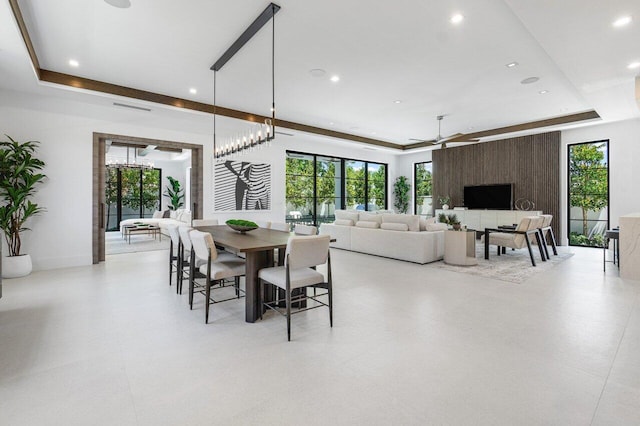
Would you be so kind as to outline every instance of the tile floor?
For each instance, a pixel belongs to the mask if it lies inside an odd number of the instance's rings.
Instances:
[[[284,319],[270,314],[256,324],[244,323],[243,301],[214,305],[209,325],[205,325],[202,298],[191,312],[185,295],[177,295],[167,282],[166,251],[115,255],[101,265],[35,273],[24,279],[5,280],[0,307],[0,425],[163,425],[302,424],[376,425],[399,424],[585,425],[640,424],[640,282],[621,280],[612,264],[604,274],[600,250],[572,249],[577,254],[549,271],[537,275],[521,285],[333,249],[335,295],[334,328],[329,328],[327,310],[320,309],[293,317],[293,342],[287,343]]]

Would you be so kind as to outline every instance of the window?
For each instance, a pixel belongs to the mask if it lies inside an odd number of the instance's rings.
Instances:
[[[432,162],[417,163],[414,164],[414,208],[415,214],[421,215],[432,216],[433,212],[432,207]]]
[[[387,168],[386,164],[344,159],[305,153],[287,152],[286,163],[286,222],[293,223],[317,224],[335,221],[334,210],[342,208],[373,211],[387,208]]]
[[[608,229],[609,219],[609,177],[608,140],[570,145],[568,147],[568,189],[569,211],[568,221],[569,235],[569,244],[576,246],[602,247],[604,243],[604,233]]]

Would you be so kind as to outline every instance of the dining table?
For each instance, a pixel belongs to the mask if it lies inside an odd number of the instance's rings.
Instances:
[[[253,324],[260,316],[261,305],[260,290],[258,275],[259,270],[274,265],[274,249],[286,249],[288,239],[293,233],[263,228],[258,228],[243,233],[236,231],[225,225],[218,225],[214,226],[198,226],[194,228],[200,231],[210,233],[216,246],[220,246],[233,253],[244,253],[246,258],[245,289],[245,321]],[[282,262],[284,256],[279,256],[279,262]]]

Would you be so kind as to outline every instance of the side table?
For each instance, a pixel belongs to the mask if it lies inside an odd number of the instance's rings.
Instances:
[[[445,231],[445,245],[444,262],[451,265],[468,266],[477,265],[476,252],[475,248],[476,240],[475,236],[476,234],[475,230],[469,230],[463,231],[457,231],[449,230]]]

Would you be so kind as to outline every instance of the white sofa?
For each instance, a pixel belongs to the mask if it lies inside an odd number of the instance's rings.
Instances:
[[[423,264],[441,260],[444,254],[444,230],[447,225],[430,223],[416,215],[393,214],[385,213],[379,214],[348,210],[336,210],[336,221],[331,224],[321,224],[319,234],[324,235],[329,235],[337,240],[331,243],[332,247]]]
[[[135,223],[140,223],[159,226],[162,234],[169,236],[168,225],[173,224],[180,226],[183,225],[191,225],[191,212],[183,209],[169,211],[169,217],[165,218],[162,211],[156,211],[152,218],[125,219],[121,221],[119,225],[122,234],[125,225],[132,225]]]

